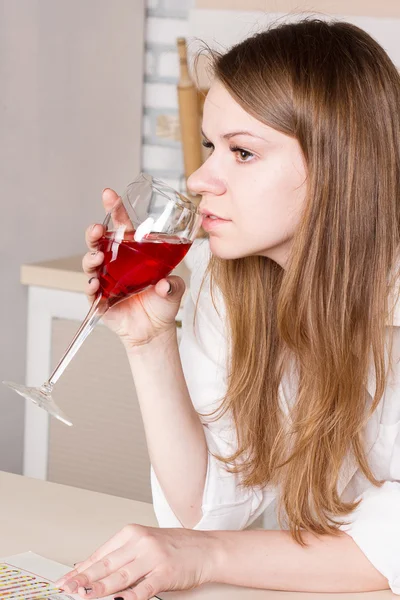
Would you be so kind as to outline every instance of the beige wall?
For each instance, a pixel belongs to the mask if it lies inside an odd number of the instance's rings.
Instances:
[[[243,10],[249,11],[254,10],[259,10],[267,12],[314,11],[336,14],[390,17],[400,17],[400,0],[290,0],[196,0],[196,8]]]
[[[0,380],[24,381],[25,373],[27,290],[19,284],[20,264],[84,253],[84,230],[89,223],[102,219],[101,190],[110,185],[120,190],[140,169],[144,15],[144,1],[138,0],[0,0],[0,191],[1,213],[0,258],[1,301],[0,306]],[[23,400],[0,384],[0,469],[20,472],[22,467],[23,435]]]

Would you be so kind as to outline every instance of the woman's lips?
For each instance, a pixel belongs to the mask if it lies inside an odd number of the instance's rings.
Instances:
[[[207,214],[203,214],[202,225],[203,229],[206,231],[211,231],[220,226],[232,222],[229,220],[223,219],[215,215]]]

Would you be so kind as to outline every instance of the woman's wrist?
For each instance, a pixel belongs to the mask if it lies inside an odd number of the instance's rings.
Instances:
[[[128,341],[130,340],[122,341],[128,356],[128,358],[143,357],[150,355],[154,356],[154,353],[160,350],[165,351],[167,347],[177,345],[178,342],[177,337],[177,332],[175,322],[171,327],[154,336],[154,337],[143,343],[139,344],[133,344]]]
[[[207,580],[211,583],[229,583],[226,572],[226,568],[229,563],[229,544],[230,546],[229,532],[225,531],[205,531],[207,532],[202,532],[205,536],[204,551],[207,558],[208,569]]]

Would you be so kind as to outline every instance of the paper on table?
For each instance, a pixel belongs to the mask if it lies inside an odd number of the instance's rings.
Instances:
[[[59,593],[55,588],[54,583],[72,568],[42,557],[32,552],[28,552],[21,554],[12,556],[0,560],[0,565],[6,565],[0,572],[0,598],[6,600],[22,599],[31,600],[82,600],[81,596],[74,594]],[[20,577],[20,584],[17,578],[14,584],[11,579],[11,576]],[[41,591],[40,589],[35,593],[37,583],[43,586]],[[113,600],[115,595],[104,597],[104,600]],[[34,575],[35,579],[26,579]],[[13,568],[14,574],[9,573]],[[14,573],[17,568],[18,572]]]

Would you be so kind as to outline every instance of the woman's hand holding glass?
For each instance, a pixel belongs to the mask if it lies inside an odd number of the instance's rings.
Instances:
[[[162,591],[190,589],[202,584],[213,581],[215,568],[218,563],[219,546],[217,537],[213,532],[195,531],[188,529],[160,529],[131,524],[126,526],[95,552],[90,558],[79,564],[77,568],[67,574],[56,583],[68,593],[79,593],[82,597],[90,599],[116,594],[126,600],[149,600]]]
[[[145,290],[139,295],[133,295],[114,305],[104,314],[102,319],[105,324],[119,336],[127,350],[144,345],[164,334],[175,333],[176,329],[175,318],[178,312],[183,294],[185,290],[185,284],[181,278],[176,276],[169,276],[168,279],[161,279],[156,285]],[[90,302],[93,302],[99,289],[100,283],[97,276],[104,260],[104,253],[98,250],[99,242],[105,231],[104,226],[100,224],[94,224],[87,229],[85,238],[89,251],[84,257],[82,263],[83,270],[88,278],[88,283],[85,291]],[[106,213],[110,212],[118,199],[116,192],[110,189],[104,189],[102,197],[103,203]]]
[[[58,364],[45,382],[41,386],[32,387],[9,381],[3,383],[69,426],[73,424],[53,399],[52,392],[55,385],[76,353],[98,322],[102,318],[116,331],[128,349],[143,345],[167,332],[171,333],[175,327],[175,319],[184,289],[183,281],[171,277],[172,293],[168,297],[169,283],[165,279],[185,256],[197,234],[201,220],[196,204],[157,179],[142,173],[130,183],[120,198],[111,190],[104,190],[103,199],[107,213],[102,225],[97,226],[88,233],[88,245],[93,251],[98,245],[102,253],[85,257],[84,266],[87,273],[96,271],[100,280],[87,290],[93,301],[86,316]],[[123,308],[117,306],[125,300]],[[140,293],[140,298],[132,298]]]

